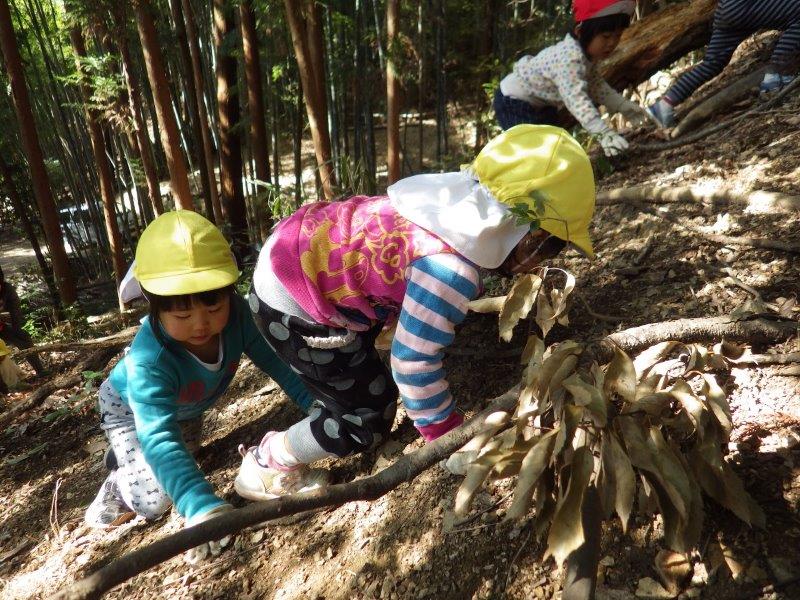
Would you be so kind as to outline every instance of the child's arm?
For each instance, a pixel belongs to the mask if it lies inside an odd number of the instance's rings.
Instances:
[[[158,482],[170,497],[179,513],[188,519],[205,513],[225,502],[214,494],[212,486],[206,479],[190,452],[185,447],[177,420],[177,385],[154,365],[135,364],[129,365],[128,376],[129,403],[134,415],[137,436],[140,442],[145,459],[152,469]]]
[[[250,311],[245,309],[242,313],[243,324],[244,350],[245,354],[250,357],[254,364],[272,378],[295,403],[306,413],[310,410],[313,399],[305,385],[295,373],[275,353],[258,330],[254,322]]]
[[[560,96],[565,106],[581,125],[584,129],[593,134],[602,134],[611,130],[602,119],[597,107],[593,102],[590,94],[587,68],[581,59],[577,57],[570,58],[565,56],[561,61],[554,62],[549,70],[549,74],[557,88]]]
[[[398,386],[403,404],[418,430],[429,441],[438,437],[461,423],[462,417],[454,411],[455,407],[442,364],[443,349],[453,343],[455,326],[463,321],[467,312],[467,303],[479,294],[479,276],[476,268],[460,257],[452,254],[438,254],[416,260],[411,266],[408,283],[391,352],[391,365],[394,378]]]

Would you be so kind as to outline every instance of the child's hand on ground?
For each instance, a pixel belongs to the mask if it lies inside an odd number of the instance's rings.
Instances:
[[[184,555],[185,561],[190,564],[194,565],[206,559],[209,555],[214,556],[219,555],[224,548],[230,544],[232,536],[226,536],[220,540],[207,542],[189,550]],[[197,525],[213,518],[233,509],[231,505],[226,503],[215,507],[206,513],[199,515],[187,520],[186,527],[190,527]]]
[[[608,157],[612,157],[617,156],[625,152],[629,148],[629,143],[620,135],[612,131],[607,131],[599,136],[599,141],[604,153]]]

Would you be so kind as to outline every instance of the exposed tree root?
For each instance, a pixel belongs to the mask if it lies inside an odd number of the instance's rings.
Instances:
[[[661,204],[668,203],[724,203],[742,205],[757,209],[786,212],[800,211],[800,197],[776,192],[758,191],[742,194],[723,189],[710,190],[700,186],[661,187],[656,185],[645,185],[626,188],[619,188],[597,193],[596,205],[610,205],[634,202],[644,202]]]
[[[631,205],[636,206],[639,210],[666,220],[695,233],[710,241],[726,245],[739,245],[762,249],[777,250],[790,253],[800,254],[800,244],[794,244],[766,238],[757,238],[741,236],[732,236],[710,233],[692,224],[684,217],[677,217],[669,213],[660,211],[635,201],[628,201]]]
[[[483,429],[485,418],[494,411],[511,410],[517,402],[519,387],[515,387],[491,401],[486,409],[459,428],[411,453],[401,457],[392,465],[374,475],[345,484],[333,485],[318,491],[288,496],[274,500],[255,503],[227,513],[201,524],[178,532],[123,556],[60,591],[52,598],[63,600],[98,598],[108,590],[134,576],[202,543],[232,535],[249,526],[292,514],[357,501],[377,499],[404,483],[410,481],[461,447]]]
[[[82,380],[82,372],[87,371],[94,371],[106,367],[111,358],[118,353],[124,343],[118,342],[116,346],[97,349],[79,363],[70,373],[48,381],[29,394],[25,400],[18,403],[0,415],[0,430],[5,428],[21,415],[43,403],[54,391],[80,384]]]
[[[584,353],[581,360],[582,364],[590,364],[592,360],[602,364],[609,362],[613,358],[615,346],[629,353],[639,352],[659,342],[671,340],[687,343],[706,342],[718,342],[722,340],[745,342],[752,344],[772,344],[784,341],[800,333],[800,322],[789,320],[776,320],[765,318],[756,318],[745,320],[735,320],[727,316],[722,317],[688,318],[649,324],[620,331],[610,335],[590,345]]]

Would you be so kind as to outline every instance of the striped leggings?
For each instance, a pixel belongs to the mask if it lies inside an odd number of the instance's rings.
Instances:
[[[789,74],[796,65],[800,51],[800,0],[720,0],[714,16],[712,35],[702,62],[680,77],[665,94],[665,99],[674,106],[681,103],[703,84],[718,75],[727,65],[737,47],[748,37],[759,30],[774,29],[783,31],[773,51],[770,61],[770,69],[781,74]]]

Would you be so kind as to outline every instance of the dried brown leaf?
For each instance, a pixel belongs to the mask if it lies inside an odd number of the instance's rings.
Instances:
[[[499,315],[499,330],[501,339],[507,342],[511,340],[514,327],[527,316],[535,301],[542,284],[542,279],[534,274],[528,274],[518,278],[507,296]]]
[[[589,484],[594,464],[594,459],[589,448],[584,446],[574,452],[570,469],[569,483],[566,493],[559,501],[550,529],[547,541],[546,556],[553,556],[558,564],[562,563],[570,553],[580,546],[584,540],[581,511],[585,492]]]
[[[708,424],[708,414],[702,401],[696,395],[690,386],[682,379],[678,379],[669,391],[681,404],[684,408],[692,421],[698,436],[702,438],[705,434]]]
[[[551,431],[546,434],[533,446],[529,450],[522,461],[520,469],[520,476],[515,489],[512,503],[507,512],[507,519],[518,519],[526,515],[531,505],[534,492],[541,477],[550,462],[557,431]]]
[[[598,427],[605,427],[607,423],[607,404],[600,389],[587,382],[578,373],[574,373],[562,381],[563,387],[572,395],[575,405],[585,407],[592,415]]]
[[[495,453],[495,461],[487,460],[480,461],[482,457],[472,463],[468,469],[465,477],[456,495],[455,506],[455,513],[459,516],[463,516],[468,512],[473,498],[478,489],[482,486],[494,466],[502,457],[502,453]],[[498,449],[500,445],[500,440],[493,440],[486,445],[488,453]]]
[[[507,296],[498,296],[496,297],[489,297],[481,298],[468,302],[467,306],[470,311],[478,313],[485,313],[500,312],[507,299]]]
[[[626,532],[634,500],[636,484],[634,472],[630,460],[613,432],[608,432],[603,438],[601,449],[601,468],[607,475],[606,481],[613,486],[613,507],[620,519],[623,531]]]
[[[604,383],[603,387],[604,393],[607,397],[612,393],[617,393],[621,398],[627,402],[631,402],[635,400],[637,383],[636,371],[630,357],[618,347],[614,348],[614,357],[606,370]]]

